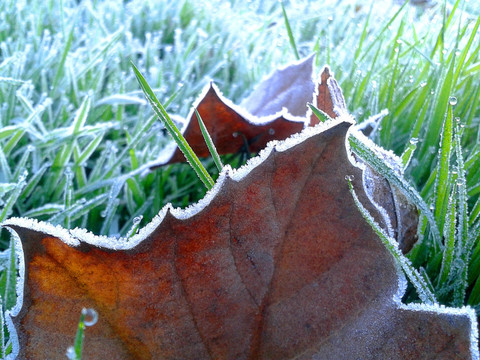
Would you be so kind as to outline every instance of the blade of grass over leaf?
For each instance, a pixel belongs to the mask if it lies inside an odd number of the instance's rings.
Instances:
[[[169,133],[175,141],[177,145],[184,155],[201,180],[208,189],[212,188],[215,183],[207,171],[189,145],[181,133],[170,118],[143,76],[132,62],[131,65],[139,83],[147,99],[158,117],[164,124]]]
[[[285,25],[288,35],[289,41],[294,52],[295,56],[297,60],[300,60],[300,57],[297,48],[296,44],[288,18],[285,7],[284,8],[283,0],[281,3],[282,11],[285,23]]]
[[[196,108],[195,109],[195,113],[203,136],[210,153],[211,154],[217,168],[219,172],[222,170],[223,166],[222,162],[218,153],[211,138],[210,134],[209,134],[201,117]]]
[[[347,179],[351,193],[357,207],[366,221],[367,221],[374,231],[380,238],[388,250],[397,261],[398,265],[402,268],[408,278],[414,286],[420,298],[424,303],[433,304],[437,302],[435,296],[431,291],[426,280],[423,277],[412,265],[409,259],[404,256],[398,248],[396,241],[393,238],[389,237],[373,218],[366,208],[360,202],[355,192],[351,180]]]
[[[310,103],[306,104],[309,106],[313,113],[320,121],[320,122],[324,122],[330,120],[331,120],[330,116],[321,110],[317,108],[317,107]]]
[[[427,204],[420,195],[411,185],[407,183],[405,179],[394,171],[390,166],[362,141],[358,138],[361,134],[349,135],[349,143],[353,151],[364,161],[370,166],[385,177],[388,181],[399,189],[414,204],[419,208],[426,217],[429,223],[433,237],[435,245],[442,248],[440,232],[434,217]]]
[[[81,360],[82,356],[84,336],[85,336],[85,319],[86,313],[85,309],[82,309],[80,319],[78,325],[77,331],[75,337],[73,346],[68,348],[66,355],[69,360]]]

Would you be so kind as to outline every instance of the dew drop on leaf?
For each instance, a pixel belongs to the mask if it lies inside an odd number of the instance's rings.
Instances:
[[[457,98],[453,96],[452,95],[449,99],[449,101],[450,105],[455,106],[457,103]]]
[[[66,355],[69,360],[73,360],[77,358],[77,356],[75,350],[73,346],[71,346],[67,348]]]
[[[86,327],[92,326],[96,324],[98,320],[98,314],[94,309],[90,308],[83,308],[82,310],[82,314],[85,316],[84,323]]]

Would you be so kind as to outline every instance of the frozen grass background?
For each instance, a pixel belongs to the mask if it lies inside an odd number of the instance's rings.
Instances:
[[[212,78],[226,96],[238,103],[260,80],[277,66],[293,61],[296,57],[288,37],[280,3],[273,1],[222,1],[198,2],[33,0],[29,1],[4,0],[0,2],[0,222],[11,216],[28,216],[70,227],[85,227],[98,234],[125,235],[132,228],[146,223],[168,202],[184,206],[202,197],[206,190],[189,165],[178,164],[156,170],[145,177],[125,176],[154,157],[169,139],[145,102],[129,64],[130,58],[146,76],[161,102],[169,103],[167,112],[185,116],[202,87]],[[361,0],[332,3],[316,1],[284,2],[296,47],[301,57],[315,52],[317,71],[326,63],[330,64],[343,89],[348,107],[360,122],[387,107],[390,113],[372,140],[408,159],[408,151],[416,148],[406,171],[407,179],[431,208],[440,236],[436,242],[424,213],[418,232],[420,241],[408,256],[424,277],[439,301],[448,305],[469,304],[480,310],[480,200],[480,106],[479,6],[475,0],[439,2],[433,7],[368,4]],[[9,234],[3,229],[0,235],[1,260],[0,293],[3,312],[15,304],[15,258]],[[0,335],[0,357],[10,350],[6,329]],[[236,166],[245,159],[240,154],[224,157],[223,162]],[[218,170],[208,158],[204,163],[213,175]],[[417,301],[416,292],[408,291],[406,301]]]

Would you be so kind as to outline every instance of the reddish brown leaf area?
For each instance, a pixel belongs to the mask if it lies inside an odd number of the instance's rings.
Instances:
[[[240,179],[236,173],[222,177],[218,193],[208,200],[208,205],[196,214],[178,219],[169,211],[145,239],[129,250],[115,250],[95,247],[81,239],[79,247],[69,247],[65,241],[77,241],[64,230],[64,240],[54,237],[62,231],[45,224],[26,226],[24,220],[11,220],[5,224],[18,232],[22,242],[26,267],[23,308],[14,321],[20,340],[20,357],[31,359],[64,359],[64,350],[72,343],[80,311],[84,307],[92,307],[99,312],[99,322],[87,330],[84,350],[86,359],[412,359],[470,359],[470,340],[471,322],[467,313],[449,314],[408,308],[393,300],[398,293],[398,273],[392,257],[357,210],[345,180],[345,175],[354,175],[354,185],[361,201],[374,213],[361,185],[362,172],[348,161],[345,143],[349,122],[338,122],[323,129],[311,129],[312,134],[285,150],[273,148],[267,157]]]
[[[315,100],[316,100],[315,106],[327,114],[331,119],[338,117],[343,112],[347,112],[347,108],[345,102],[342,90],[335,79],[332,75],[328,66],[325,66],[319,77]],[[313,114],[311,114],[310,121],[310,126],[313,126],[319,123],[319,119]]]
[[[304,122],[287,119],[283,116],[272,118],[263,125],[249,121],[250,116],[240,114],[236,109],[226,103],[218,94],[215,88],[211,85],[206,94],[197,105],[197,109],[205,124],[219,153],[224,154],[236,153],[245,147],[248,152],[257,152],[264,148],[269,141],[276,139],[284,139],[293,134],[301,131],[304,126]],[[193,113],[183,134],[186,139],[198,157],[208,157],[210,154],[200,129],[197,118],[195,113]],[[185,161],[185,157],[178,148],[168,163],[179,162]]]
[[[291,135],[300,131],[308,124],[307,115],[307,103],[314,102],[315,83],[312,78],[314,55],[275,71],[266,79],[260,83],[257,87],[239,106],[232,103],[227,99],[220,95],[213,83],[195,105],[205,124],[219,154],[227,154],[236,153],[242,150],[249,152],[259,152],[270,140],[283,140]],[[183,135],[192,148],[199,157],[208,157],[210,154],[199,127],[196,114],[192,111],[185,123]],[[185,157],[177,147],[172,154],[168,148],[165,154],[161,154],[158,161],[152,163],[153,168],[172,163],[185,161]],[[326,100],[329,90],[320,83],[322,95]],[[333,108],[320,108],[328,114],[333,113]],[[326,66],[325,71],[329,72]]]

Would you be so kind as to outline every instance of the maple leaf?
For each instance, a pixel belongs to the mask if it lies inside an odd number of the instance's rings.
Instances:
[[[315,84],[312,79],[314,55],[306,58],[275,71],[258,85],[254,91],[238,106],[222,96],[212,82],[206,89],[195,106],[206,125],[217,151],[221,154],[234,153],[247,146],[249,152],[259,152],[270,140],[282,140],[293,134],[297,133],[307,126],[313,126],[321,122],[316,115],[307,110],[307,103],[311,102],[317,108],[333,119],[341,115],[349,116],[342,90],[335,79],[328,66],[324,66]],[[402,193],[369,167],[367,173],[370,194],[375,203],[385,209],[388,219],[379,219],[384,229],[394,228],[395,233],[391,235],[398,241],[400,249],[405,253],[411,250],[417,240],[418,212],[414,204],[408,201]],[[184,123],[183,135],[198,157],[208,157],[210,152],[206,144],[197,119],[197,114],[193,109],[187,121],[177,118],[179,122]],[[172,163],[186,161],[184,156],[173,140],[157,158],[145,166],[152,168]],[[365,132],[371,132],[388,112],[383,111],[356,128]],[[382,156],[388,157],[393,167],[398,167],[397,159],[383,151]],[[370,124],[373,129],[365,128],[366,124]]]
[[[95,236],[82,229],[67,230],[34,220],[10,219],[3,224],[19,235],[23,252],[20,257],[24,285],[12,314],[13,324],[8,313],[9,330],[19,333],[14,349],[21,358],[36,359],[64,358],[57,349],[66,349],[72,340],[80,311],[83,307],[96,309],[99,315],[98,323],[90,329],[85,340],[85,358],[104,359],[388,359],[477,359],[475,312],[470,309],[450,309],[432,305],[403,305],[400,301],[406,282],[392,256],[355,206],[345,177],[351,178],[359,199],[371,213],[377,212],[362,187],[362,170],[351,163],[346,145],[347,132],[352,123],[341,116],[338,120],[307,129],[283,142],[271,143],[260,155],[238,170],[225,167],[213,189],[195,206],[182,210],[166,206],[154,220],[131,239],[111,239]]]
[[[270,140],[284,140],[291,135],[300,132],[309,122],[307,110],[307,103],[318,103],[315,94],[315,84],[312,77],[314,55],[306,58],[275,71],[267,78],[259,84],[256,88],[240,105],[236,105],[222,95],[213,82],[206,86],[193,107],[197,109],[205,124],[219,154],[235,153],[246,147],[249,152],[257,152],[263,149]],[[198,157],[208,157],[210,153],[206,145],[200,129],[195,111],[192,110],[186,120],[176,117],[177,121],[184,124],[182,131],[183,135]],[[167,147],[150,166],[153,168],[176,162],[184,162],[185,158],[181,151],[172,142],[172,146]],[[319,98],[327,96],[324,87],[325,83],[319,83]],[[333,113],[333,109],[321,101],[322,109],[329,115]],[[328,73],[328,68],[324,69]]]

